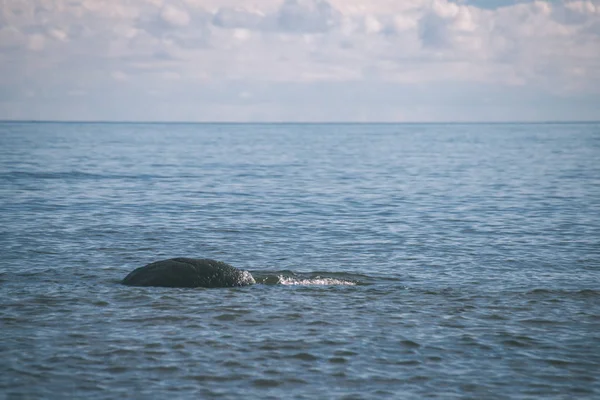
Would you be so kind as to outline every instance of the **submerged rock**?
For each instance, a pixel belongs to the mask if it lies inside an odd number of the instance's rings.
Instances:
[[[249,272],[238,269],[226,263],[209,259],[174,258],[152,263],[136,269],[127,275],[122,282],[123,284],[133,286],[187,287],[185,288],[202,287],[212,288],[217,287],[229,287],[244,286],[254,284],[255,280]]]

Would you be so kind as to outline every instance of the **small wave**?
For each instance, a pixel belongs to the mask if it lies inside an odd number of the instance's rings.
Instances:
[[[102,174],[73,170],[69,171],[14,171],[0,174],[0,179],[17,180],[24,179],[28,180],[32,179],[37,180],[83,180],[87,179],[96,180],[113,180],[158,179],[164,179],[169,177],[161,175],[141,174],[134,175],[122,174]]]
[[[10,179],[22,179],[20,178],[29,179],[80,179],[85,178],[98,179],[104,177],[101,175],[79,171],[56,171],[52,172],[48,171],[13,171],[0,175],[0,176],[9,178]]]
[[[525,292],[525,296],[555,296],[559,298],[572,297],[592,298],[596,298],[600,296],[600,291],[593,289],[576,289],[572,290],[566,289],[542,288],[538,288]]]
[[[356,282],[349,281],[341,279],[324,277],[305,278],[301,278],[279,275],[278,278],[278,283],[284,285],[351,285],[349,286],[356,285]]]

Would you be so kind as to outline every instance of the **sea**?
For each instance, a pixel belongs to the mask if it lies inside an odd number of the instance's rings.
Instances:
[[[394,124],[295,124],[1,122],[0,127],[0,399],[482,399],[600,399],[600,123]],[[210,258],[251,272],[257,284],[238,288],[176,288],[124,286],[121,279],[137,267],[173,257]]]

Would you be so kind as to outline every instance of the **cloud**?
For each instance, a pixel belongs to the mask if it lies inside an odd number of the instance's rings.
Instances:
[[[42,51],[45,45],[45,38],[43,35],[39,34],[34,34],[29,37],[28,44],[28,49],[34,51]]]
[[[314,33],[325,32],[335,27],[339,21],[340,13],[325,0],[284,0],[278,8],[272,12],[268,13],[255,10],[248,10],[238,7],[234,8],[226,7],[219,8],[215,14],[212,22],[215,26],[227,29],[243,28],[253,30],[293,33]]]
[[[3,51],[14,50],[20,49],[25,41],[25,35],[17,29],[11,26],[6,26],[1,28],[0,29],[0,49],[3,49]]]
[[[189,24],[190,20],[189,14],[185,11],[168,4],[164,6],[160,14],[161,19],[171,26],[178,27],[183,27]]]
[[[386,96],[391,105],[376,105],[397,111],[384,112],[368,108],[375,102],[362,103],[360,91],[370,92],[374,87],[428,95],[418,96],[419,108],[411,107],[413,115],[435,119],[435,115],[446,115],[435,99],[444,98],[452,108],[452,93],[467,93],[476,105],[478,97],[514,97],[515,90],[539,95],[530,98],[531,115],[539,115],[537,99],[550,98],[565,109],[563,118],[585,115],[563,99],[586,99],[584,103],[600,105],[600,1],[546,1],[354,0],[256,0],[250,3],[239,0],[102,0],[5,0],[0,7],[0,88],[5,94],[0,105],[0,118],[27,117],[28,104],[34,103],[48,115],[68,115],[75,93],[86,93],[85,99],[96,107],[83,113],[109,118],[114,106],[102,111],[97,107],[118,98],[130,98],[128,108],[132,116],[154,119],[157,115],[148,111],[164,102],[181,107],[172,117],[200,118],[189,101],[203,103],[201,119],[212,119],[210,114],[225,115],[217,110],[239,110],[235,115],[281,117],[292,115],[318,117],[326,114],[330,105],[349,118],[359,115],[391,118],[398,115],[410,119],[411,111],[395,96]],[[152,101],[143,96],[152,91],[156,106],[135,106]],[[305,99],[302,112],[290,92]],[[269,93],[268,99],[277,99],[278,90],[282,101],[261,101],[261,93]],[[490,96],[468,89],[477,86],[486,87]],[[331,98],[339,100],[321,103],[327,90]],[[308,112],[311,100],[321,112]],[[460,111],[469,116],[470,108],[465,105]],[[354,87],[350,97],[343,85]],[[516,114],[523,112],[523,105],[513,109]],[[72,119],[79,119],[73,110]]]
[[[259,30],[263,26],[265,18],[264,14],[254,11],[247,11],[243,9],[236,8],[222,7],[217,10],[212,19],[212,23],[214,26],[226,29],[233,29],[240,28],[254,30]]]
[[[333,28],[337,23],[339,19],[339,12],[335,9],[325,0],[285,0],[276,16],[277,25],[281,30],[286,31],[304,33],[312,33],[325,32]]]

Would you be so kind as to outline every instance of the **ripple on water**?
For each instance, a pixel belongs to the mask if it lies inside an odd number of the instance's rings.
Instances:
[[[384,125],[38,124],[0,124],[0,198],[2,261],[0,269],[1,389],[7,398],[154,398],[369,399],[474,398],[596,399],[600,396],[598,343],[600,326],[597,250],[600,220],[594,200],[599,198],[598,124]],[[184,255],[215,258],[250,268],[257,285],[241,289],[133,288],[119,284],[128,271],[149,261]]]
[[[402,346],[410,348],[418,348],[422,346],[418,343],[411,340],[408,340],[404,339],[406,340],[401,340],[400,343]]]
[[[320,358],[310,353],[302,352],[300,353],[298,353],[291,355],[291,358],[300,359],[298,360],[307,361],[316,361]]]
[[[272,388],[280,386],[283,383],[278,380],[261,378],[262,379],[256,379],[252,381],[253,385],[259,388]]]

